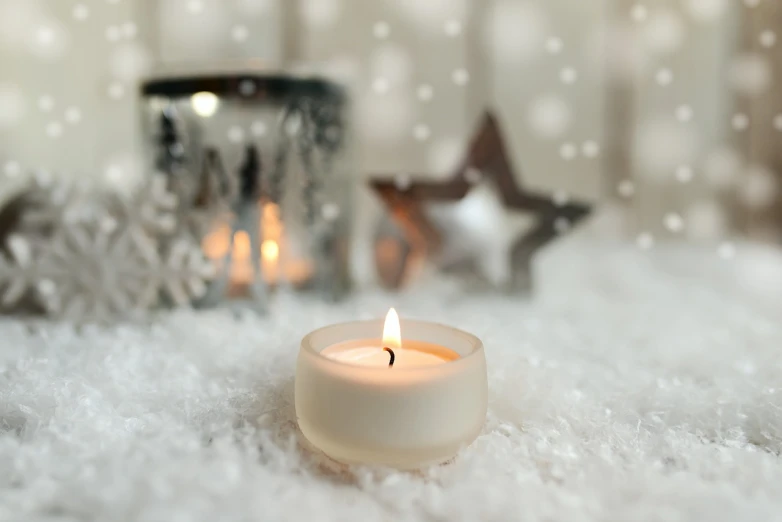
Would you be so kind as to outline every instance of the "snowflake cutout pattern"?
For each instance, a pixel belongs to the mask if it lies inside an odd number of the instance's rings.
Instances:
[[[154,175],[142,189],[130,197],[89,191],[77,184],[57,180],[40,172],[15,203],[21,206],[18,232],[8,238],[0,255],[0,307],[19,309],[25,297],[29,297],[50,316],[76,322],[105,322],[122,317],[136,317],[163,301],[181,307],[206,294],[207,283],[214,275],[216,266],[203,255],[197,234],[212,218],[213,209],[181,209],[177,196],[168,188],[166,176]]]
[[[134,316],[156,304],[158,297],[158,281],[148,275],[154,271],[156,259],[148,255],[154,248],[142,249],[125,225],[120,227],[114,218],[106,215],[94,222],[76,223],[63,227],[52,239],[40,262],[41,278],[35,286],[45,311],[52,316],[77,322],[90,321],[104,322],[119,316]]]

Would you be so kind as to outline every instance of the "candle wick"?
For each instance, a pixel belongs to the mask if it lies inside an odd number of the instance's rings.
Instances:
[[[392,367],[394,363],[395,359],[395,355],[394,351],[390,348],[388,347],[384,347],[383,350],[389,352],[390,356],[389,367]]]

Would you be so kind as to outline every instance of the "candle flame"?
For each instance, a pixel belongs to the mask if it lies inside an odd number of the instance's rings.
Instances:
[[[277,260],[279,256],[279,245],[275,240],[271,239],[267,239],[262,242],[261,249],[262,255],[262,259],[268,261],[273,262]]]
[[[282,262],[281,256],[284,246],[284,232],[278,205],[271,203],[259,203],[263,213],[263,217],[259,224],[262,230],[259,236],[263,238],[260,247],[260,262],[262,269],[263,279],[270,284],[276,284],[281,278],[297,285],[306,283],[313,275],[312,263],[308,259],[296,258],[288,259]],[[202,240],[203,251],[208,259],[220,263],[230,254],[230,281],[240,286],[250,284],[256,276],[250,235],[244,229],[233,232],[231,226],[221,221]]]
[[[383,347],[387,347],[393,349],[397,349],[401,348],[401,331],[399,318],[397,313],[394,308],[390,308],[385,320],[382,341]]]

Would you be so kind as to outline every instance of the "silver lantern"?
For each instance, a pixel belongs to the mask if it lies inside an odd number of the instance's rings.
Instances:
[[[201,243],[204,254],[215,262],[218,274],[200,304],[213,306],[229,298],[246,300],[263,309],[274,292],[285,289],[317,292],[330,299],[339,299],[349,289],[348,252],[351,209],[352,175],[345,151],[345,120],[347,101],[343,89],[327,80],[276,75],[242,74],[154,79],[143,84],[144,124],[149,160],[158,171],[165,174],[179,201],[178,223],[183,233],[192,234]]]

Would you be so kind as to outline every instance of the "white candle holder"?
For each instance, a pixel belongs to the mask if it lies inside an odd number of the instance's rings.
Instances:
[[[447,461],[475,439],[482,429],[487,411],[488,391],[486,363],[483,345],[477,337],[454,328],[429,322],[402,320],[403,348],[412,346],[443,347],[457,353],[459,358],[434,365],[415,367],[367,367],[334,360],[320,353],[326,348],[347,342],[383,349],[379,335],[383,327],[382,319],[338,324],[315,330],[303,338],[297,364],[295,387],[295,407],[299,427],[309,442],[338,462],[382,465],[403,469],[414,469]]]

